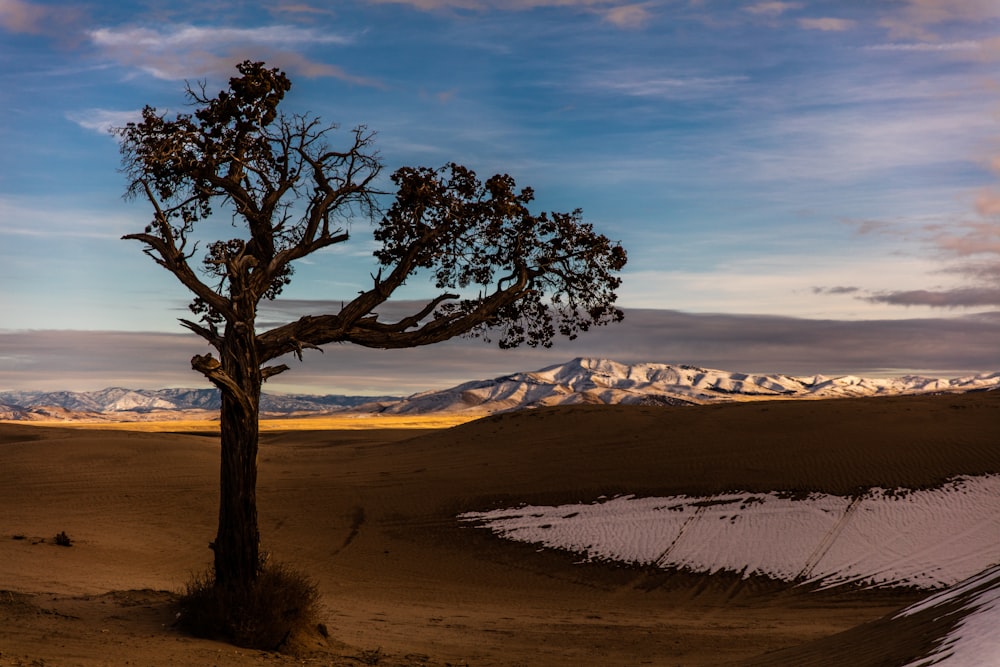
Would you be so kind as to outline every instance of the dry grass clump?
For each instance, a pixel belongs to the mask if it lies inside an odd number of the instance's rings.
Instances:
[[[279,651],[287,646],[292,637],[316,630],[320,596],[316,585],[309,577],[282,564],[265,564],[253,586],[246,590],[215,585],[214,575],[211,571],[192,577],[179,601],[180,611],[178,626],[197,637],[223,639],[241,647]]]

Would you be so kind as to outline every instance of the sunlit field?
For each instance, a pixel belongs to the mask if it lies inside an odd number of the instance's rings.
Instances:
[[[447,428],[472,421],[482,415],[456,414],[432,415],[383,415],[354,414],[348,415],[304,417],[260,420],[261,432],[328,430],[416,429],[438,429]],[[27,421],[30,426],[145,432],[183,432],[216,433],[220,430],[218,421],[211,419],[112,422],[106,421]],[[9,422],[0,419],[0,423],[25,424],[26,422]]]

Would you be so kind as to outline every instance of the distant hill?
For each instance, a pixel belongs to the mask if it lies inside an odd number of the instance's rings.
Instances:
[[[876,379],[852,376],[828,377],[820,375],[797,377],[776,374],[760,375],[700,368],[693,366],[652,363],[624,364],[602,359],[578,358],[571,361],[530,372],[518,373],[492,379],[468,382],[446,390],[425,392],[379,406],[358,406],[390,413],[423,413],[465,411],[492,412],[558,405],[581,404],[695,405],[723,401],[787,398],[806,398],[810,399],[975,391],[995,389],[1000,385],[1000,372],[952,379],[931,378],[916,376]]]
[[[624,364],[605,359],[577,358],[565,363],[490,379],[471,381],[448,389],[422,392],[405,398],[332,395],[263,395],[261,402],[262,415],[272,417],[355,412],[398,414],[424,414],[446,412],[468,412],[481,414],[557,405],[588,404],[697,405],[716,402],[770,399],[814,399],[996,390],[1000,385],[1000,372],[947,379],[908,375],[893,378],[762,375],[657,363]],[[208,416],[219,409],[220,399],[216,389],[173,389],[151,390],[112,388],[91,392],[0,392],[0,419],[15,420],[89,419],[122,421]]]
[[[217,412],[222,402],[217,389],[162,389],[158,390],[109,388],[103,390],[87,392],[59,391],[55,392],[20,391],[0,392],[0,419],[11,420],[93,419],[100,420],[136,420],[198,417]],[[261,399],[261,412],[267,416],[289,416],[307,414],[323,414],[351,409],[363,403],[398,400],[398,397],[385,397],[328,395],[324,396],[264,394]]]

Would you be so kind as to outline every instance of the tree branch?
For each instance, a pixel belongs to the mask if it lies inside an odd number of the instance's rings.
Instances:
[[[179,321],[182,325],[200,336],[212,345],[218,349],[223,341],[223,337],[216,328],[214,324],[210,324],[207,328],[186,319],[180,319]]]
[[[241,386],[227,373],[223,369],[221,363],[210,354],[205,355],[195,355],[190,362],[193,369],[200,372],[219,389],[237,400],[245,414],[255,414],[255,408]]]
[[[262,381],[265,381],[274,376],[289,370],[289,366],[283,364],[274,366],[261,368]]]

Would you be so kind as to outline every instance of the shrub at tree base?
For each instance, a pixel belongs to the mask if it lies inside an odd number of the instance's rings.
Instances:
[[[317,587],[307,576],[281,564],[266,564],[250,587],[238,586],[233,587],[217,586],[211,572],[195,576],[188,584],[179,602],[180,610],[178,624],[183,630],[202,638],[223,639],[242,647],[266,650],[282,650],[293,636],[315,630],[319,608],[319,593]]]

